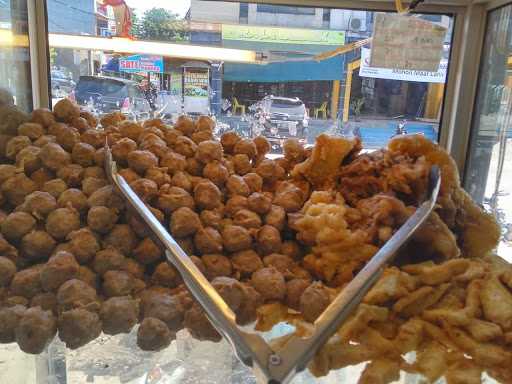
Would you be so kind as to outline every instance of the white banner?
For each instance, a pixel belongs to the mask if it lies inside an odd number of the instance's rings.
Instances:
[[[361,63],[359,73],[360,77],[365,77],[386,79],[421,82],[440,83],[445,83],[448,63],[447,60],[442,59],[437,72],[433,72],[402,69],[394,69],[371,67],[370,64],[371,50],[367,48],[361,48]]]

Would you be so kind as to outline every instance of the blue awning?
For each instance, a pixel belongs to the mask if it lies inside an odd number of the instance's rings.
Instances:
[[[330,59],[318,62],[313,60],[308,61],[294,62],[273,63],[265,65],[229,63],[225,63],[224,68],[224,81],[245,82],[286,82],[324,80],[330,81],[343,79],[345,77],[344,70],[344,55],[340,55]]]

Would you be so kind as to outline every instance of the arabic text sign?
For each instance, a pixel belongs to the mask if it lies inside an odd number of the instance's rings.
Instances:
[[[446,28],[418,18],[399,15],[379,13],[376,17],[374,25],[372,44],[371,66],[374,67],[409,70],[428,71],[432,72],[437,71],[442,56],[443,48],[443,43],[446,33]]]
[[[237,40],[259,42],[297,44],[335,45],[345,45],[345,34],[343,31],[329,30],[321,30],[290,28],[285,28],[257,26],[246,26],[222,24],[222,40]]]
[[[153,72],[162,73],[164,70],[164,65],[162,56],[146,55],[135,55],[126,57],[119,60],[119,65],[120,71],[127,72]]]
[[[363,77],[387,79],[407,81],[439,83],[445,83],[448,63],[447,60],[441,60],[438,71],[433,72],[427,71],[397,69],[381,68],[370,66],[370,62],[371,50],[366,48],[362,48],[361,53],[361,63],[359,72],[359,76]]]

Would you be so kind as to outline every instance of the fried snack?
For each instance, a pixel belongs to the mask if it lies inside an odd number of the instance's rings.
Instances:
[[[80,220],[79,213],[75,209],[71,208],[58,208],[49,214],[46,221],[46,231],[53,237],[57,239],[63,239],[71,232],[80,228]]]
[[[221,340],[221,336],[211,324],[204,312],[198,304],[194,303],[192,307],[185,312],[184,319],[184,326],[190,333],[193,337],[199,340],[206,340],[214,342],[218,342]]]
[[[40,273],[41,285],[44,290],[48,292],[55,291],[65,282],[78,276],[79,266],[74,256],[71,253],[60,251],[50,258],[48,262],[42,267]]]
[[[57,331],[57,321],[51,312],[42,310],[39,306],[25,310],[15,330],[16,340],[21,350],[27,353],[34,354],[39,354],[44,350],[54,337]]]
[[[84,345],[97,338],[101,334],[102,326],[98,314],[79,308],[63,312],[58,319],[58,334],[60,339],[65,343],[67,348],[76,349]]]
[[[148,292],[142,299],[142,308],[143,318],[155,318],[164,322],[171,331],[177,331],[182,327],[182,323],[184,319],[184,309],[182,306],[180,301],[175,297],[164,293],[152,292]]]
[[[23,204],[19,206],[19,210],[28,213],[32,215],[36,218],[41,220],[45,218],[51,212],[57,208],[57,202],[54,196],[47,192],[36,191],[26,196]]]
[[[143,319],[137,332],[137,344],[139,348],[145,351],[158,351],[167,348],[170,344],[172,340],[176,338],[175,333],[171,332],[164,322],[156,318],[146,317],[148,318]]]
[[[12,305],[14,306],[6,307],[0,309],[0,343],[11,343],[16,341],[15,331],[26,310],[26,307],[22,305]]]
[[[305,289],[300,297],[299,307],[303,317],[305,320],[313,323],[324,311],[330,303],[330,297],[329,293],[325,287],[320,283],[315,282],[310,285]]]
[[[119,297],[113,297],[103,302],[99,313],[102,323],[103,332],[110,335],[114,335],[122,333],[129,333],[137,322],[139,315],[139,303],[127,296],[123,296]]]
[[[12,241],[21,239],[25,235],[30,232],[35,227],[36,221],[31,215],[24,212],[15,212],[7,216],[3,221],[0,226],[1,231],[3,236],[8,240]]]
[[[283,276],[275,267],[267,267],[258,270],[251,275],[251,284],[262,296],[263,300],[281,300],[285,298],[286,294],[286,284]]]
[[[75,279],[71,279],[61,285],[57,292],[57,299],[59,312],[70,310],[74,308],[84,308],[90,310],[97,310],[99,305],[97,297],[97,293],[95,289],[81,280]]]

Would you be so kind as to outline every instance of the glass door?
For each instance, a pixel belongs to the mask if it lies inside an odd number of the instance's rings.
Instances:
[[[509,261],[512,261],[512,131],[511,127],[512,103],[512,3],[489,12],[483,49],[479,83],[465,176],[465,188],[475,200],[495,215],[502,227],[502,238],[499,248],[498,253]]]

